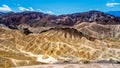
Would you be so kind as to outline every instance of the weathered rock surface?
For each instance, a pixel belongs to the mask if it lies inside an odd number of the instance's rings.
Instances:
[[[115,16],[98,11],[90,11],[88,12],[78,13],[63,15],[58,15],[60,16],[46,14],[38,12],[31,12],[13,13],[15,12],[4,13],[0,12],[0,67],[5,68],[23,66],[36,65],[41,64],[62,63],[84,63],[95,62],[99,62],[103,61],[108,62],[120,63],[120,17],[115,17]],[[71,67],[73,66],[69,66],[67,67]]]
[[[34,65],[48,63],[48,64],[53,63],[85,63],[101,61],[105,61],[119,63],[120,61],[120,41],[116,38],[111,40],[109,37],[105,39],[98,38],[96,34],[92,34],[96,36],[87,35],[90,33],[88,33],[80,30],[84,29],[83,28],[79,30],[77,26],[75,27],[78,29],[72,28],[74,27],[66,28],[54,28],[46,30],[39,34],[32,33],[27,35],[23,33],[25,31],[19,30],[13,30],[6,27],[1,27],[0,30],[0,66],[4,68],[6,68],[20,66]],[[98,32],[93,29],[93,28],[91,25],[90,30],[92,31]],[[83,27],[86,29],[89,27]],[[102,27],[104,26],[96,25]],[[105,29],[103,30],[106,30],[106,26]],[[80,25],[79,27],[81,27]]]
[[[78,24],[73,26],[74,29],[76,29],[84,34],[86,34],[86,35],[100,39],[109,39],[107,38],[112,39],[119,39],[120,41],[120,25],[104,25],[98,24],[95,22],[90,23],[84,22],[80,24]]]

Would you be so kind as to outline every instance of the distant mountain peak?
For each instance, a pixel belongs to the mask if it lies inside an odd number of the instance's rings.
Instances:
[[[120,24],[120,18],[118,17],[112,16],[114,15],[109,14],[99,11],[95,10],[91,10],[91,11],[79,13],[76,13],[64,15],[59,15],[59,16],[47,14],[40,12],[29,11],[16,13],[12,12],[6,13],[1,13],[0,16],[0,23],[4,24],[8,26],[15,26],[15,27],[19,25],[25,24],[32,27],[40,27],[51,26],[49,27],[54,26],[63,25],[68,26],[72,26],[76,24],[78,24],[84,22],[89,22],[87,23],[95,22],[99,24],[107,25]]]
[[[91,10],[87,12],[101,12],[104,13],[101,11],[95,10]]]

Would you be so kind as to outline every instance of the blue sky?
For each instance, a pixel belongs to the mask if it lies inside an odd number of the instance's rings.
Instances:
[[[63,14],[68,14],[78,12],[82,12],[92,10],[98,10],[106,12],[109,11],[116,11],[120,10],[120,0],[0,0],[0,11],[6,12],[7,11],[21,12],[24,11],[35,11],[47,13],[54,14],[58,14],[56,15]]]

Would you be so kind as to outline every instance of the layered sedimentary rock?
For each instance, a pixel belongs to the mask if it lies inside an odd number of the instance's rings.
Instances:
[[[104,25],[98,24],[95,22],[90,23],[84,22],[83,23],[75,25],[72,27],[83,33],[89,36],[101,39],[108,39],[106,38],[113,39],[120,39],[120,25]]]
[[[56,16],[57,15],[51,15],[38,12],[26,12],[16,13],[12,12],[6,13],[0,13],[0,67],[7,68],[11,67],[24,66],[41,64],[60,63],[85,63],[94,62],[105,61],[119,63],[120,61],[120,17],[115,17],[115,16],[98,11],[88,11],[90,12],[77,13],[64,15],[60,15]]]
[[[29,35],[24,34],[24,31],[22,30],[13,30],[3,26],[3,27],[0,28],[0,66],[6,68],[19,66],[34,65],[48,63],[62,63],[66,62],[70,63],[74,62],[75,63],[82,63],[95,62],[104,60],[107,61],[116,62],[120,62],[120,42],[118,38],[113,37],[102,39],[98,37],[100,36],[96,35],[96,33],[100,34],[98,30],[97,32],[96,28],[98,29],[102,32],[103,28],[105,33],[107,29],[109,33],[109,29],[106,28],[108,27],[101,25],[95,25],[95,28],[91,26],[93,26],[94,25],[84,24],[76,26],[60,28],[53,28],[43,31],[39,34],[33,33],[27,34]],[[119,29],[116,28],[118,27],[114,27],[116,33],[114,34],[119,34]],[[98,27],[103,27],[101,28],[97,28]],[[111,26],[109,27],[113,27],[115,26]],[[108,35],[107,33],[106,37]],[[91,34],[92,33],[94,34]]]

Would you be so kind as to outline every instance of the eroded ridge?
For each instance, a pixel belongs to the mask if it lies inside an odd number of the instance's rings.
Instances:
[[[7,29],[9,28],[1,28],[0,31],[0,66],[6,68],[19,66],[34,65],[45,63],[61,63],[66,62],[83,63],[94,62],[103,60],[115,62],[120,62],[120,45],[119,40],[111,40],[107,39],[101,40],[97,38],[91,37],[87,35],[86,35],[79,31],[73,28],[56,28],[50,29],[41,33],[42,34],[32,34],[26,35],[21,32],[22,31]]]

